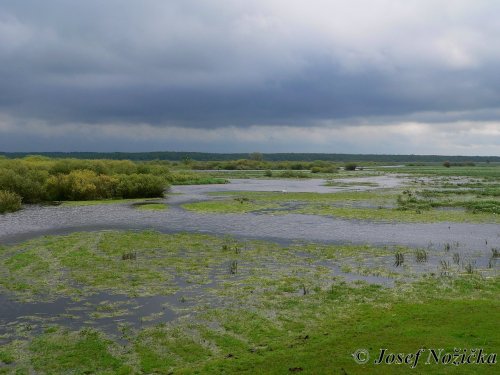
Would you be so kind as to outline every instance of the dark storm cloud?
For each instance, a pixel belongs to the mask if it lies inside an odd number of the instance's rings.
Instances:
[[[307,3],[281,0],[232,1],[156,0],[23,1],[3,0],[0,5],[0,112],[4,117],[4,132],[23,127],[33,129],[36,123],[48,133],[52,125],[63,131],[65,124],[93,127],[142,124],[162,128],[172,127],[210,129],[232,126],[244,128],[254,125],[312,127],[321,122],[337,127],[350,123],[379,124],[382,118],[391,123],[412,120],[438,124],[453,121],[497,121],[500,98],[499,51],[496,45],[500,29],[496,19],[500,6],[496,1],[437,0],[433,1],[337,1],[315,0]]]

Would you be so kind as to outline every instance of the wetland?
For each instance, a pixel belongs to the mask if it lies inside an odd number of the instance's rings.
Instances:
[[[375,357],[381,348],[408,353],[423,348],[482,348],[489,353],[500,350],[498,330],[500,285],[499,281],[500,229],[498,220],[500,167],[449,168],[435,167],[368,168],[296,178],[278,178],[258,172],[248,177],[248,171],[198,171],[169,188],[165,196],[76,200],[25,204],[20,211],[0,214],[0,374],[80,374],[301,373],[314,374],[401,373],[402,367],[355,363],[351,354],[364,347]],[[494,373],[495,364],[451,366],[435,364],[411,369],[416,373]]]

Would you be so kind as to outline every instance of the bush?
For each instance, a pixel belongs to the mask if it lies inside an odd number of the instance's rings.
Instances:
[[[117,186],[117,195],[123,198],[142,198],[163,197],[165,191],[168,187],[164,179],[157,176],[147,175],[132,174],[130,175],[119,175],[119,182]]]
[[[355,171],[357,167],[357,164],[353,163],[346,163],[344,169],[347,171]]]
[[[173,178],[165,162],[148,162],[134,163],[128,160],[90,160],[68,159],[56,160],[35,156],[31,156],[23,159],[7,160],[0,160],[0,189],[18,194],[24,203],[35,203],[50,200],[54,201],[67,200],[85,200],[106,199],[118,197],[132,197],[137,198],[162,196],[166,185]]]
[[[303,172],[299,171],[295,171],[287,170],[289,171],[284,171],[279,174],[279,177],[286,178],[309,178],[311,177],[307,174]]]
[[[0,189],[16,193],[21,196],[24,202],[29,203],[36,203],[46,200],[46,195],[45,186],[48,176],[48,172],[44,170],[38,170],[29,168],[23,165],[16,165],[14,164],[10,169],[4,168],[0,169]]]
[[[447,168],[450,168],[451,164],[449,161],[445,161],[444,163],[443,161],[443,166]]]
[[[1,190],[0,191],[0,213],[13,212],[17,211],[21,209],[21,197],[17,194],[9,191]]]
[[[48,195],[51,200],[86,200],[103,199],[115,197],[119,179],[113,176],[99,175],[92,171],[88,170],[75,170],[66,175],[62,174],[50,177],[47,183],[47,189]]]
[[[333,173],[337,172],[336,168],[327,166],[323,167],[315,166],[311,168],[311,173]]]

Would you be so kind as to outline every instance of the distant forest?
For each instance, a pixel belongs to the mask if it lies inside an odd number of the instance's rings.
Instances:
[[[165,151],[163,152],[140,152],[136,153],[116,152],[111,153],[89,152],[18,152],[12,153],[0,152],[0,154],[8,158],[19,158],[31,155],[38,155],[56,158],[101,159],[121,160],[126,159],[137,161],[163,160],[174,161],[183,161],[187,160],[200,161],[224,161],[242,159],[253,159],[257,157],[267,161],[322,161],[345,162],[350,161],[392,163],[426,163],[450,161],[451,162],[500,162],[500,156],[454,156],[432,155],[390,155],[368,154],[339,154],[317,153],[213,153],[187,152],[175,152]]]

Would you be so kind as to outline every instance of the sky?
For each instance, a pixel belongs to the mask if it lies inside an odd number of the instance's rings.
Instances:
[[[104,151],[305,152],[346,153],[472,155],[500,155],[500,0],[254,0],[250,1],[230,0],[1,0],[0,5],[0,151]]]

